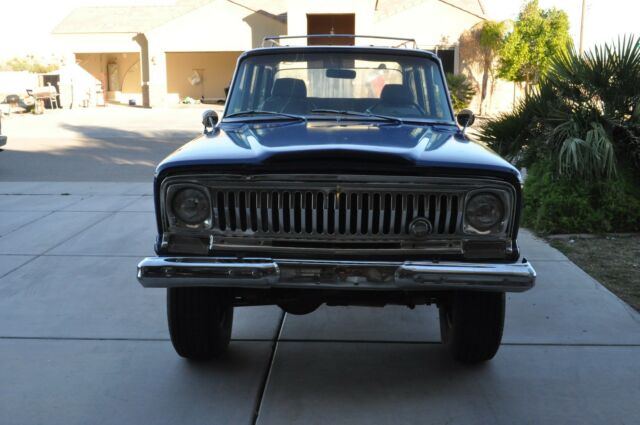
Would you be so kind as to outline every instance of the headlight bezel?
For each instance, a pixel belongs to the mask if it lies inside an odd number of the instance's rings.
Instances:
[[[194,232],[211,229],[213,226],[213,206],[210,192],[206,186],[192,183],[175,183],[168,186],[166,189],[163,205],[169,227],[175,229],[179,229],[183,231],[194,231]],[[208,215],[202,222],[195,224],[186,223],[179,218],[173,208],[173,202],[176,195],[182,191],[187,189],[196,190],[204,194],[208,204]]]
[[[494,188],[482,188],[473,190],[466,193],[463,208],[463,216],[462,229],[465,234],[482,236],[483,235],[489,235],[493,236],[506,234],[512,219],[513,211],[513,202],[511,194],[507,191],[502,189]],[[502,218],[494,225],[488,229],[484,230],[478,229],[469,223],[468,214],[467,210],[470,202],[474,197],[482,194],[489,194],[496,197],[502,202],[503,212]]]

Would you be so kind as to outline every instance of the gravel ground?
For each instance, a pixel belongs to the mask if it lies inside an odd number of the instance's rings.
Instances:
[[[560,250],[576,264],[640,312],[640,235],[625,235],[623,236],[580,237],[563,239],[549,239],[551,245]]]

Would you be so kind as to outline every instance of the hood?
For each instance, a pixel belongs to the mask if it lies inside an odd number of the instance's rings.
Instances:
[[[177,150],[158,165],[157,174],[187,167],[232,167],[235,171],[250,170],[296,170],[304,172],[321,172],[339,168],[350,172],[382,170],[422,174],[439,173],[458,173],[467,174],[483,172],[514,180],[520,180],[519,172],[514,167],[488,148],[465,138],[455,126],[441,125],[417,125],[380,122],[326,121],[292,122],[273,121],[257,123],[222,123],[214,133],[200,136]]]

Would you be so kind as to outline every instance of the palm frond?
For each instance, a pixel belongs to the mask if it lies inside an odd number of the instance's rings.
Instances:
[[[580,124],[573,120],[569,120],[555,128],[551,134],[550,140],[558,146],[558,171],[560,175],[566,175],[570,177],[578,177],[586,179],[610,178],[616,175],[616,162],[613,144],[602,124],[595,122],[590,122],[590,128],[582,137]]]

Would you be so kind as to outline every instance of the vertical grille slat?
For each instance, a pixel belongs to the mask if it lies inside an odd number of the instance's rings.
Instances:
[[[276,196],[276,200],[274,200],[276,206],[278,219],[277,223],[277,228],[284,232],[285,231],[284,226],[284,201],[283,203],[284,198],[283,193],[275,192],[274,195]]]
[[[210,194],[212,202],[212,206],[211,206],[213,213],[213,221],[215,225],[217,225],[221,226],[219,214],[219,204],[217,194],[215,191],[211,193]]]
[[[393,194],[391,194],[390,207],[390,220],[389,233],[394,235],[395,231],[396,213],[397,202],[397,198],[398,197]]]
[[[262,192],[258,191],[256,193],[255,191],[256,201],[256,227],[258,231],[264,231],[264,229],[262,219]]]
[[[319,199],[320,193],[312,192],[311,203],[311,213],[312,217],[311,232],[313,234],[318,233],[318,216],[322,210],[319,204]]]
[[[241,228],[240,217],[239,194],[240,193],[236,192],[235,193],[231,192],[230,194],[232,199],[233,199],[233,203],[235,215],[234,214],[235,219],[234,226],[236,230]]]
[[[462,196],[458,196],[457,209],[456,226],[456,230],[458,229],[457,228],[462,226],[463,203],[463,198]]]
[[[333,202],[333,234],[336,235],[340,233],[340,195],[336,192],[332,192]]]
[[[435,216],[433,224],[433,230],[436,234],[437,233],[439,228],[440,223],[441,209],[441,196],[436,194],[435,199]]]
[[[351,193],[347,193],[346,195],[345,222],[345,234],[351,234],[351,218],[352,202],[352,198]]]
[[[372,234],[373,230],[373,209],[374,195],[370,192],[367,197],[367,234]]]
[[[230,230],[235,230],[235,227],[232,227],[231,222],[231,216],[230,211],[232,203],[231,198],[233,193],[229,192],[223,192],[223,197],[225,201],[224,210],[226,223],[226,227],[232,229]]]
[[[376,231],[376,234],[383,234],[384,222],[384,200],[385,194],[383,193],[378,193],[377,195],[376,193],[377,199],[378,223]]]
[[[356,234],[361,235],[363,234],[362,228],[362,224],[363,204],[362,206],[363,198],[362,193],[358,192],[356,196]]]
[[[266,192],[265,196],[267,204],[266,206],[267,218],[267,231],[270,232],[275,232],[274,226],[273,223],[273,194],[270,192]]]
[[[252,216],[251,211],[251,192],[247,191],[245,191],[244,193],[243,191],[244,197],[244,202],[245,212],[244,210],[245,218],[245,229],[248,230],[253,230]]]
[[[427,194],[422,198],[424,198],[423,200],[424,216],[428,218],[430,217],[430,197],[432,197],[428,194]]]
[[[296,203],[299,192],[288,192],[288,197],[287,195],[288,200],[289,212],[289,233],[296,233],[296,211],[297,207]]]
[[[450,196],[446,196],[446,211],[445,222],[444,226],[443,233],[448,233],[449,231],[450,224],[451,220],[452,202],[452,197]]]
[[[407,231],[406,229],[407,217],[407,199],[408,195],[406,194],[402,194],[401,197],[401,222],[399,232],[403,233]]]

